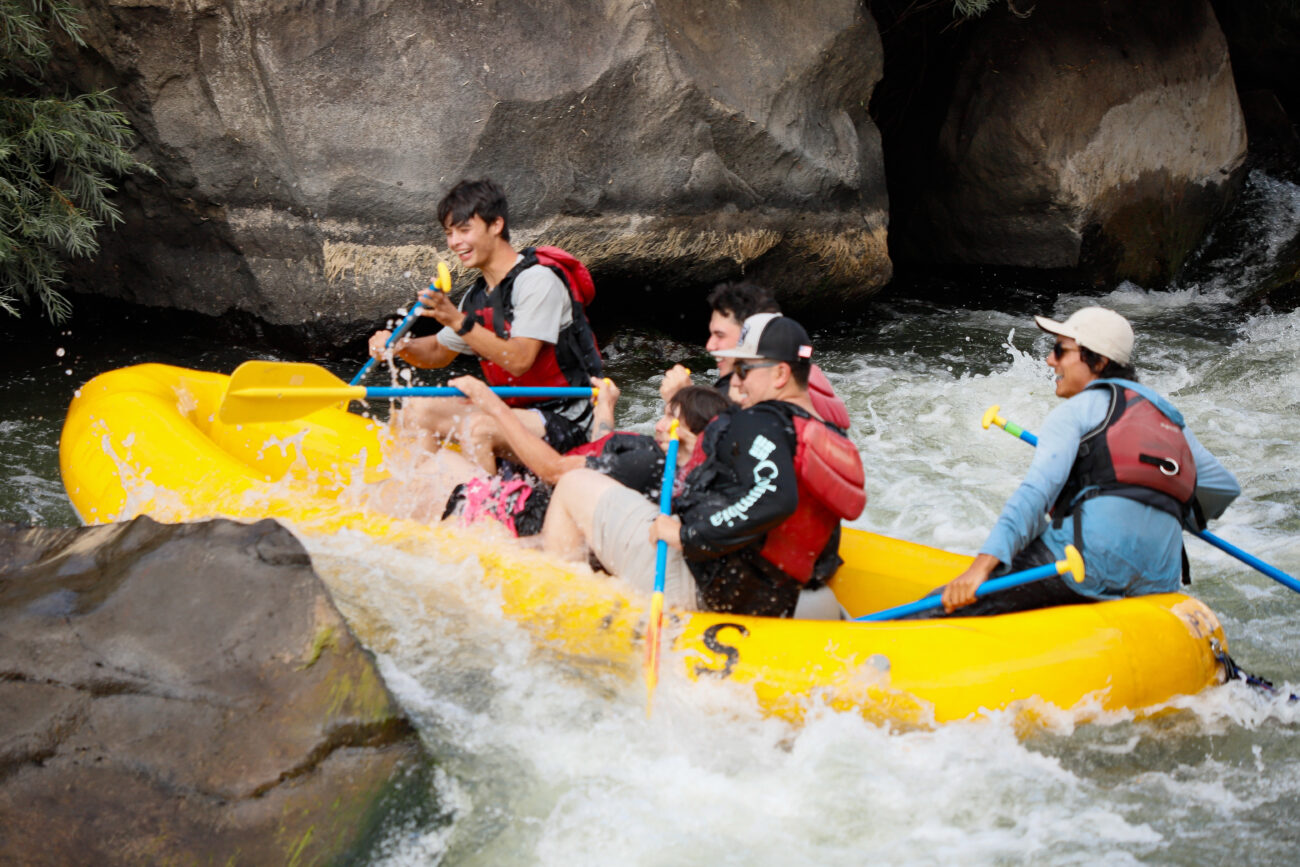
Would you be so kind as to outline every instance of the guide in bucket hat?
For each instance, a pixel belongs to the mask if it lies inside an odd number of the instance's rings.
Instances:
[[[940,590],[946,614],[980,616],[1179,590],[1183,574],[1182,529],[1185,522],[1217,518],[1241,491],[1235,479],[1185,426],[1181,415],[1164,397],[1138,381],[1130,363],[1134,341],[1132,326],[1116,312],[1095,306],[1081,309],[1062,322],[1035,316],[1038,327],[1060,338],[1046,357],[1057,378],[1056,395],[1067,399],[1049,413],[1039,429],[1037,451],[1023,482],[1008,500],[972,564]],[[1077,549],[1086,564],[1084,580],[1077,584],[1057,575],[977,598],[974,591],[987,579],[1064,560],[1067,545]],[[1049,512],[1053,520],[1044,527],[1042,518]]]

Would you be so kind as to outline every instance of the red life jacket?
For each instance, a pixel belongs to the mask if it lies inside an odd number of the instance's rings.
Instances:
[[[1182,520],[1193,499],[1196,485],[1195,461],[1180,424],[1167,417],[1157,406],[1137,392],[1114,383],[1101,382],[1089,387],[1106,387],[1112,391],[1111,404],[1103,422],[1083,437],[1066,483],[1052,508],[1053,519],[1058,524],[1088,498],[1101,495],[1121,496],[1161,509]]]
[[[561,330],[555,344],[543,344],[532,366],[520,376],[511,375],[506,369],[487,359],[479,358],[484,379],[492,386],[589,386],[591,377],[601,377],[603,365],[598,346],[585,313],[585,307],[595,296],[594,286],[590,273],[582,263],[560,248],[543,246],[521,250],[523,257],[490,294],[482,277],[475,283],[462,306],[467,314],[502,338],[509,338],[514,313],[513,290],[515,279],[524,270],[538,264],[548,267],[558,275],[570,293],[572,322]],[[531,398],[510,398],[505,401],[513,406],[568,403],[569,399]]]
[[[866,503],[865,474],[859,453],[853,443],[836,428],[815,419],[796,407],[791,407],[794,412],[793,422],[798,442],[794,461],[797,480],[798,502],[795,512],[767,534],[760,555],[801,584],[806,584],[812,576],[814,565],[842,519],[853,520],[860,515]]]
[[[809,397],[814,408],[819,416],[842,430],[847,430],[851,424],[846,405],[836,394],[832,385],[826,375],[817,365],[813,364],[810,371],[808,386]]]

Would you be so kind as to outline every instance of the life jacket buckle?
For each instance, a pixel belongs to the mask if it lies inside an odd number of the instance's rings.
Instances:
[[[1158,468],[1161,473],[1167,476],[1176,476],[1180,470],[1180,466],[1178,462],[1172,458],[1163,458],[1145,454],[1139,455],[1139,462],[1152,465]]]

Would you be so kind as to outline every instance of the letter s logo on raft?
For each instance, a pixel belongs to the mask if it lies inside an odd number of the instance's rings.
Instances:
[[[727,628],[736,629],[740,634],[740,638],[749,636],[749,631],[744,625],[731,622],[723,622],[712,625],[704,632],[702,640],[704,644],[708,649],[725,657],[722,669],[710,668],[701,664],[696,664],[695,671],[696,676],[711,675],[724,679],[729,677],[740,655],[738,648],[722,643],[717,639],[718,633]]]

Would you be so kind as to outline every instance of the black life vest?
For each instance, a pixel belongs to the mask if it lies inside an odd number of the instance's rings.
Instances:
[[[843,519],[852,520],[860,515],[866,503],[865,473],[857,448],[836,426],[815,418],[797,406],[784,404],[792,416],[797,442],[794,464],[797,482],[798,502],[795,512],[767,534],[760,552],[761,556],[801,584],[806,584],[813,577],[814,566]]]
[[[1156,405],[1136,391],[1109,380],[1096,380],[1087,387],[1106,387],[1112,392],[1110,405],[1103,422],[1083,437],[1066,483],[1052,507],[1051,514],[1057,526],[1083,502],[1095,496],[1120,496],[1160,509],[1183,521],[1192,505],[1196,484],[1195,461],[1183,432],[1181,422],[1165,415]]]
[[[639,492],[657,504],[664,473],[665,453],[655,442],[653,437],[626,431],[616,431],[591,442],[583,444],[566,452],[566,456],[575,455],[587,458],[588,466],[617,481],[624,486]]]
[[[485,280],[481,276],[471,288],[462,307],[466,314],[502,338],[509,338],[514,315],[513,288],[515,280],[522,271],[539,264],[550,268],[563,282],[570,294],[572,321],[560,331],[555,344],[544,344],[532,366],[522,375],[514,376],[504,368],[486,359],[479,359],[484,379],[493,386],[585,387],[590,385],[590,378],[602,376],[603,364],[599,349],[585,312],[585,307],[594,297],[594,286],[589,272],[581,262],[560,248],[543,246],[522,249],[522,258],[492,291],[488,292]],[[530,398],[510,398],[505,400],[510,405],[544,408],[548,405],[559,406],[569,403],[568,399]]]

